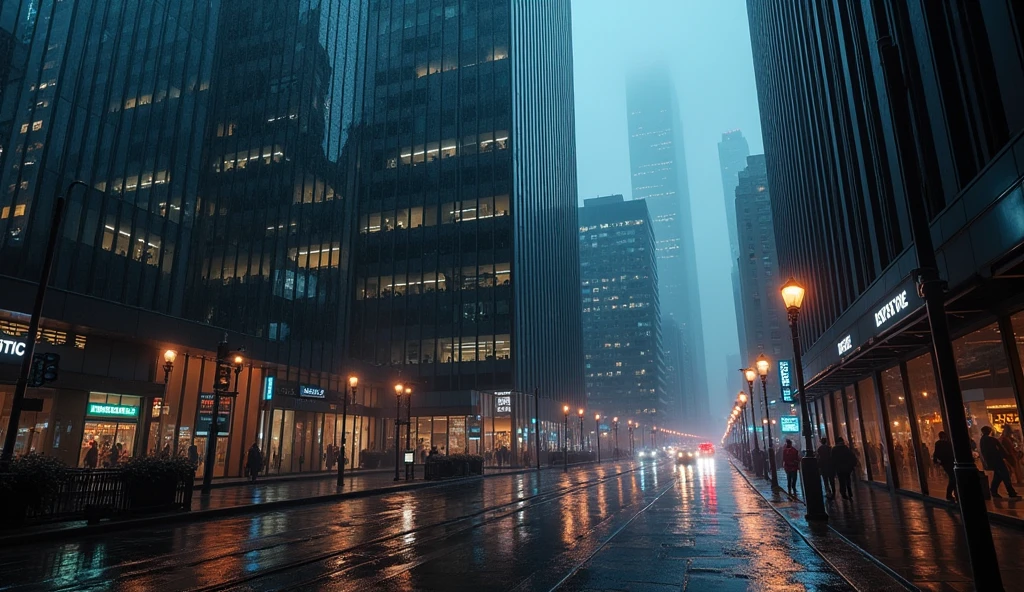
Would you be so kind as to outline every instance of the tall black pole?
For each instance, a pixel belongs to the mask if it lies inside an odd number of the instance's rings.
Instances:
[[[828,521],[828,515],[826,511],[819,468],[813,445],[808,406],[808,397],[805,391],[797,321],[798,317],[798,308],[789,308],[788,314],[795,361],[797,384],[799,394],[805,442],[804,454],[801,460],[801,468],[806,508],[805,519],[810,520]]]
[[[535,412],[534,427],[535,437],[536,459],[536,467],[539,472],[541,468],[540,430],[539,405],[539,394],[537,389],[535,388],[534,396],[535,402]]]
[[[918,292],[925,301],[939,381],[948,421],[947,429],[954,452],[954,474],[956,479],[958,500],[976,589],[997,592],[1003,590],[1003,586],[978,470],[973,458],[972,444],[945,310],[946,284],[939,275],[925,202],[931,192],[931,180],[922,168],[922,150],[915,127],[928,124],[922,109],[914,109],[906,80],[900,48],[885,36],[879,42],[898,155],[904,172],[905,196],[915,250],[919,268],[914,271]]]
[[[597,462],[600,463],[601,461],[600,436],[600,430],[599,417],[595,417],[595,435],[597,442]]]
[[[212,489],[212,481],[216,458],[217,442],[219,434],[219,409],[220,399],[231,387],[230,375],[231,371],[230,352],[227,341],[227,334],[225,333],[222,340],[218,345],[215,364],[216,368],[214,380],[214,388],[211,420],[207,434],[202,491],[202,495],[208,495]]]
[[[564,432],[565,436],[563,439],[563,472],[567,472],[568,438],[568,412],[566,412],[565,417]]]
[[[583,445],[584,441],[584,419],[582,413],[579,416],[579,425],[580,427],[579,432],[580,436],[578,446],[579,444],[579,449],[581,453],[584,451]]]
[[[765,408],[765,414],[767,422],[769,465],[770,480],[773,488],[779,488],[773,438],[771,429],[770,408],[766,390],[766,385],[767,375],[761,377],[763,399]]]
[[[395,430],[394,438],[395,456],[394,481],[399,481],[399,462],[400,454],[399,450],[400,446],[400,428],[402,423],[400,418],[402,397],[401,392],[398,392],[396,398],[396,407]]]
[[[0,464],[6,464],[12,459],[17,437],[19,423],[32,366],[35,346],[41,319],[41,313],[50,276],[68,195],[73,187],[77,185],[88,187],[84,182],[75,180],[67,187],[63,195],[57,198],[52,215],[48,241],[41,270],[24,350],[21,360],[22,364],[12,400],[12,406],[2,452],[0,456]]]
[[[409,451],[411,444],[411,390],[406,390],[406,402],[407,416],[405,424],[406,426],[406,440],[405,451]],[[406,480],[414,479],[415,463],[406,464]],[[446,456],[449,452],[446,447]]]
[[[338,457],[338,467],[337,486],[341,488],[344,484],[344,467],[347,457],[346,455],[347,405],[349,397],[349,392],[343,388],[342,431],[340,445],[340,453]],[[355,393],[356,385],[351,385],[351,395],[354,399]]]
[[[614,445],[614,452],[613,456],[616,461],[619,457],[619,451],[618,428],[618,421],[614,421],[613,424],[614,436],[615,440]]]

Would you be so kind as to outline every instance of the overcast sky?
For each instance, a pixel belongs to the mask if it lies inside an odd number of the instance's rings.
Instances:
[[[683,124],[698,265],[707,369],[713,416],[724,416],[741,385],[737,370],[726,367],[726,355],[738,351],[731,283],[728,238],[717,148],[722,132],[741,128],[753,155],[763,152],[745,2],[741,0],[573,0],[577,161],[580,198],[619,193],[631,197],[624,83],[628,66],[638,60],[662,58],[673,65]]]

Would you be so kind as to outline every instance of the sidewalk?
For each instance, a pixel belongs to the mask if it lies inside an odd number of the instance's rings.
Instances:
[[[893,494],[886,490],[859,482],[854,485],[854,501],[837,500],[826,503],[829,519],[827,527],[806,523],[804,501],[791,499],[784,491],[772,492],[769,482],[748,473],[736,459],[730,459],[734,467],[745,476],[752,486],[804,536],[818,537],[827,543],[828,549],[817,549],[831,562],[830,554],[836,552],[835,539],[841,540],[856,551],[871,557],[887,570],[914,588],[929,591],[969,591],[974,589],[965,539],[956,507],[930,503],[910,496]],[[993,522],[992,530],[1004,586],[1008,592],[1024,591],[1024,549],[1021,544],[1024,535],[1019,529]],[[780,484],[785,485],[785,474],[780,472]]]
[[[455,482],[501,475],[534,472],[536,467],[484,469],[485,475],[446,480],[424,481],[421,464],[414,480],[404,481],[404,472],[400,472],[400,480],[395,482],[393,469],[360,471],[354,475],[346,471],[344,488],[336,486],[337,473],[308,474],[267,478],[267,482],[250,483],[244,480],[215,480],[210,494],[204,496],[197,482],[192,501],[192,510],[149,515],[133,518],[106,521],[90,525],[85,520],[53,523],[31,526],[12,532],[0,531],[0,547],[32,542],[65,538],[167,523],[193,521],[344,499],[401,491],[408,491],[450,484]],[[592,462],[576,464],[573,468],[581,468],[596,464]],[[562,470],[562,467],[545,467],[544,470]]]

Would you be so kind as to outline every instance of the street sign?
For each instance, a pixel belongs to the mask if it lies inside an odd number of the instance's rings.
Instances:
[[[800,433],[800,421],[799,417],[793,416],[782,416],[780,418],[781,432],[786,433]]]
[[[214,393],[202,393],[200,397],[200,402],[199,417],[196,432],[196,436],[206,436],[209,432],[209,427],[212,422],[212,417],[214,398]],[[218,435],[225,436],[229,434],[231,415],[234,399],[228,396],[222,394],[219,399],[218,410]]]

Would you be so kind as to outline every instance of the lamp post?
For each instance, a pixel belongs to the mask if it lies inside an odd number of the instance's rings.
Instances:
[[[564,425],[563,448],[563,472],[567,472],[568,437],[568,422],[569,408],[568,404],[563,406],[564,418]]]
[[[600,443],[600,414],[595,414],[595,433],[597,441],[597,462],[600,463],[601,462]]]
[[[779,488],[778,482],[777,469],[774,448],[774,442],[771,428],[770,409],[766,388],[767,375],[771,365],[762,352],[756,360],[755,364],[761,380],[767,430],[769,463],[769,470],[770,478],[773,488]]]
[[[753,383],[757,376],[757,372],[751,368],[741,370],[747,383],[749,395],[751,401],[756,400],[753,391]],[[768,468],[764,461],[763,455],[755,459],[755,472],[768,479],[767,472]],[[762,427],[761,435],[763,448],[766,452],[768,449],[768,445],[765,439],[765,431]]]
[[[167,400],[169,377],[172,371],[177,354],[175,350],[166,350],[163,356],[164,362],[163,366],[164,374],[164,386],[157,426],[157,448],[156,453],[161,453],[162,449],[159,445],[163,440],[164,415],[167,408]]]
[[[404,390],[406,398],[406,405],[407,415],[405,423],[406,427],[406,434],[405,451],[409,451],[411,444],[411,399],[412,389],[410,386],[406,386]],[[410,480],[410,477],[414,478],[414,463],[406,466],[406,480]]]
[[[579,410],[578,408],[579,426],[579,440],[578,444],[580,452],[583,452],[584,430],[584,411],[581,407]]]
[[[396,397],[396,407],[395,430],[394,438],[395,456],[394,481],[400,481],[399,472],[400,454],[399,449],[400,439],[400,427],[402,423],[400,416],[401,410],[402,396],[404,392],[404,387],[400,382],[394,386]]]
[[[615,442],[614,445],[614,452],[613,456],[615,460],[618,460],[619,456],[618,425],[619,421],[618,417],[613,417],[613,426]]]
[[[743,462],[748,471],[751,467],[749,435],[747,432],[746,417],[745,409],[748,402],[747,394],[740,392],[737,399],[737,404],[740,409],[739,417],[740,421],[740,428],[742,432],[740,440],[740,445],[743,449]]]
[[[806,291],[791,277],[781,289],[783,299],[787,309],[793,347],[797,381],[805,442],[804,454],[801,460],[801,468],[807,513],[805,519],[827,521],[828,517],[825,507],[819,468],[813,446],[808,407],[807,395],[804,389],[804,381],[797,323],[799,311]]]
[[[749,435],[749,439],[753,441],[753,449],[751,463],[751,469],[759,475],[762,471],[761,467],[764,460],[761,455],[756,427],[756,417],[755,417],[753,400],[747,396],[747,394],[740,391],[739,396],[743,399],[747,400],[750,413],[750,428],[753,434]]]
[[[202,495],[208,495],[212,489],[212,480],[215,463],[219,429],[220,397],[228,395],[231,385],[231,363],[234,362],[236,369],[236,384],[237,382],[237,369],[243,361],[242,356],[236,354],[232,359],[225,334],[217,349],[216,368],[213,387],[214,392],[210,425],[207,433],[206,450],[204,461],[204,470],[202,488]]]
[[[657,428],[656,426],[652,426],[652,448],[656,449],[657,447],[656,438]]]
[[[338,469],[337,486],[341,488],[344,484],[344,466],[347,458],[346,451],[347,415],[347,405],[350,395],[354,400],[356,393],[356,388],[358,384],[358,377],[354,376],[350,376],[348,380],[349,388],[351,392],[346,391],[343,396],[342,415],[342,430],[340,445],[340,454],[338,460]]]

